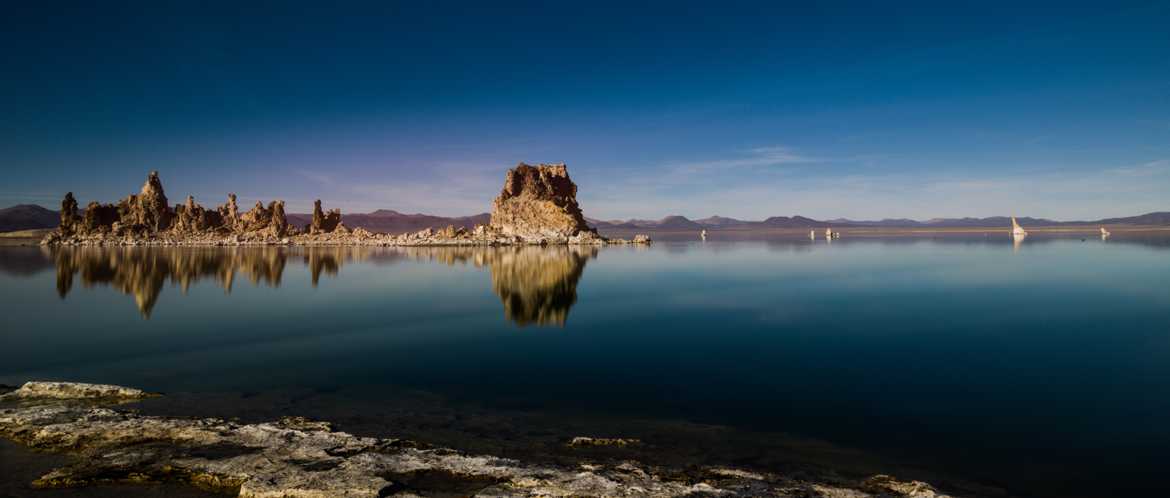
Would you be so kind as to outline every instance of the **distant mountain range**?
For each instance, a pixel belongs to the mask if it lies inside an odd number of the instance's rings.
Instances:
[[[840,218],[828,220],[817,220],[801,216],[774,216],[761,221],[750,221],[718,216],[692,220],[682,216],[672,215],[659,220],[645,220],[639,219],[607,221],[587,218],[587,223],[600,230],[613,229],[676,230],[718,229],[785,228],[818,228],[831,227],[938,228],[990,227],[1011,226],[1010,217],[1003,216],[979,218],[939,218],[922,221],[909,219],[855,220]],[[1025,226],[1123,225],[1170,226],[1170,212],[1155,212],[1137,216],[1086,221],[1060,221],[1027,217],[1017,217],[1018,222]]]
[[[934,228],[995,227],[1010,226],[1010,218],[1004,216],[980,218],[941,218],[922,221],[907,219],[886,219],[871,221],[843,219],[817,220],[801,216],[775,216],[759,221],[741,220],[727,217],[715,216],[694,220],[678,215],[672,215],[658,220],[633,219],[608,221],[586,218],[588,223],[599,230],[616,229],[629,229],[675,231],[710,229],[807,228],[835,227]],[[361,227],[375,232],[398,233],[412,232],[428,228],[440,229],[449,225],[471,229],[476,225],[487,225],[491,219],[488,213],[457,217],[447,217],[422,214],[405,214],[392,210],[383,209],[367,213],[347,213],[342,216],[343,223],[350,228]],[[0,209],[0,231],[9,231],[56,227],[59,222],[58,212],[36,205],[25,204]],[[1022,226],[1124,225],[1170,226],[1170,212],[1154,212],[1136,216],[1086,221],[1059,221],[1026,217],[1017,217]],[[286,214],[287,221],[294,226],[304,227],[311,222],[311,214]]]
[[[0,209],[0,232],[47,228],[53,228],[57,226],[60,220],[58,212],[37,205],[24,204]]]

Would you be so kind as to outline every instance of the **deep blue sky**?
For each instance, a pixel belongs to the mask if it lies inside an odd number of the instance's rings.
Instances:
[[[786,215],[865,218],[1019,214],[1072,220],[1170,209],[1170,2],[1008,4],[933,2],[802,3],[674,2],[639,6],[559,2],[501,5],[434,2],[370,3],[280,1],[198,5],[194,2],[86,2],[82,6],[33,1],[7,7],[0,19],[0,159],[5,169],[0,204],[37,203],[56,208],[64,191],[73,190],[81,201],[115,199],[136,190],[149,170],[158,169],[174,203],[193,193],[204,205],[218,204],[231,189],[246,203],[280,196],[296,211],[307,211],[314,197],[350,212],[384,208],[452,215],[486,211],[502,184],[503,171],[518,162],[567,162],[587,216],[602,218],[723,215],[747,218]]]

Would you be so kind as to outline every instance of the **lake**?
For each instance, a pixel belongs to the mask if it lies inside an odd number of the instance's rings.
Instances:
[[[1020,496],[1091,496],[1170,492],[1162,476],[1170,449],[1170,236],[1125,233],[1108,240],[1036,234],[1017,244],[1002,234],[961,234],[809,240],[797,237],[731,241],[663,240],[649,247],[403,248],[0,248],[0,383],[14,385],[33,379],[112,383],[168,393],[141,406],[143,412],[266,419],[288,414],[327,418],[349,432],[400,435],[468,450],[555,458],[564,438],[579,435],[644,438],[648,445],[636,456],[671,464],[715,462],[784,472],[810,465],[965,483],[970,493],[998,489]]]

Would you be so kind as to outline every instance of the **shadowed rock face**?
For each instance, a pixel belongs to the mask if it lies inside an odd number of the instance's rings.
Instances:
[[[323,212],[321,205],[321,200],[317,199],[314,203],[314,210],[312,214],[312,219],[307,231],[312,234],[330,233],[338,229],[341,224],[341,213],[340,209],[332,209],[327,212]]]
[[[569,177],[565,164],[542,164],[536,167],[521,163],[507,173],[503,190],[493,203],[490,226],[494,230],[505,235],[527,238],[564,238],[576,236],[582,233],[595,233],[587,224],[575,198],[577,188]]]
[[[62,232],[68,235],[72,234],[74,227],[79,223],[79,218],[77,214],[78,204],[73,196],[72,192],[68,192],[62,202],[60,216],[60,225]]]

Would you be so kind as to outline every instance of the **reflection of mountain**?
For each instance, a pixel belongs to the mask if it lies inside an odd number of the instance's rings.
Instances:
[[[29,277],[53,268],[53,262],[40,247],[0,247],[0,273],[17,277]]]
[[[412,259],[490,268],[493,291],[501,298],[506,318],[520,325],[564,325],[569,309],[576,301],[576,286],[583,272],[586,261],[597,254],[597,247],[394,247],[390,248],[336,247],[180,248],[144,248],[62,247],[46,251],[57,267],[57,291],[63,299],[71,291],[75,275],[80,275],[81,282],[87,288],[105,284],[133,297],[143,317],[149,318],[166,283],[178,284],[184,292],[194,283],[202,279],[213,279],[229,294],[237,277],[244,277],[254,285],[280,286],[283,273],[290,258],[299,258],[309,270],[313,287],[318,285],[321,275],[336,276],[346,262],[361,261],[376,264]]]

